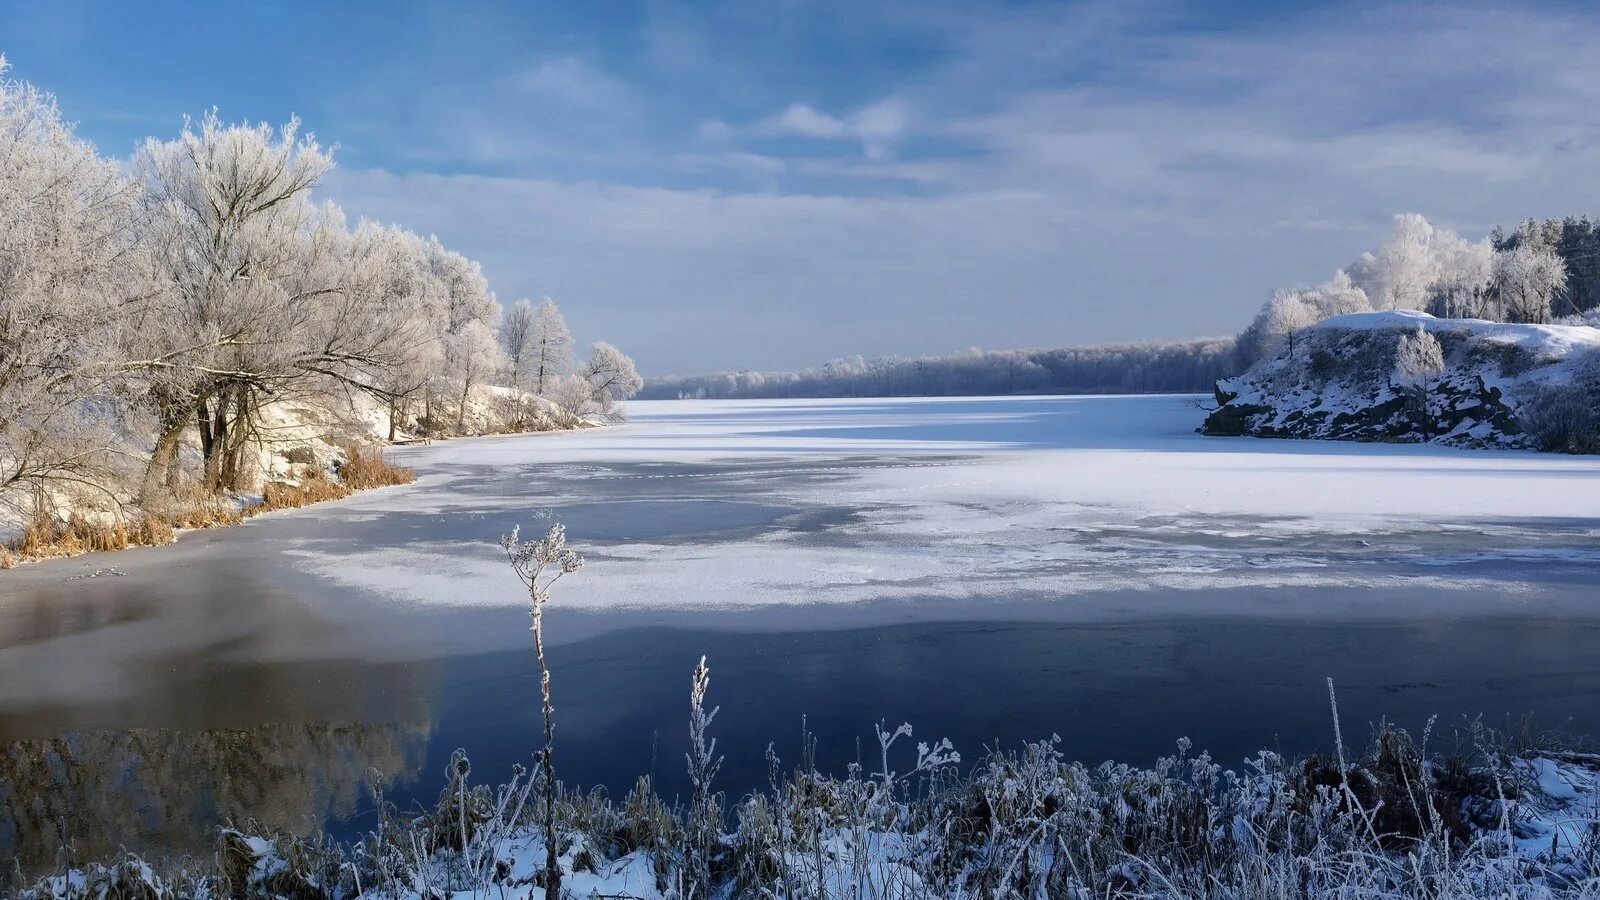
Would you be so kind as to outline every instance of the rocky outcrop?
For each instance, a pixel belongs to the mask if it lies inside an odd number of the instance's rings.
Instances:
[[[1589,369],[1600,370],[1600,329],[1586,326],[1514,325],[1474,320],[1438,319],[1417,311],[1341,315],[1302,331],[1243,375],[1217,382],[1216,405],[1199,431],[1211,435],[1401,442],[1434,442],[1467,447],[1540,447],[1545,441],[1529,431],[1530,407],[1546,405],[1553,392],[1570,391]]]

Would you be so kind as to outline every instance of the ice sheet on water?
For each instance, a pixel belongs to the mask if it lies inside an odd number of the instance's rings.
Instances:
[[[1118,588],[1173,590],[1221,586],[1420,585],[1515,591],[1542,566],[1582,568],[1600,559],[1593,516],[1600,507],[1600,460],[1519,452],[1466,451],[1440,447],[1210,438],[1192,433],[1201,415],[1192,396],[812,401],[687,401],[632,404],[633,421],[612,429],[434,444],[395,454],[425,471],[419,489],[369,494],[345,508],[361,517],[396,512],[482,516],[485,525],[545,504],[559,517],[562,505],[642,495],[693,498],[716,494],[797,509],[848,509],[853,515],[818,531],[779,527],[731,540],[622,540],[590,547],[599,576],[573,580],[564,602],[584,606],[722,606],[1029,593],[1055,596]],[[417,603],[517,604],[486,532],[483,544],[420,544],[363,553],[359,560],[307,546],[296,551],[300,564],[345,583]],[[487,473],[506,479],[499,496],[466,489]],[[529,497],[519,486],[536,480],[542,493]],[[1483,572],[1496,565],[1524,567],[1516,572]]]

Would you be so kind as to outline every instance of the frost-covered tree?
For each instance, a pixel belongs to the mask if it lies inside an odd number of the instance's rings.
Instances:
[[[1482,317],[1489,313],[1488,304],[1493,276],[1493,246],[1488,240],[1469,242],[1450,232],[1442,232],[1435,243],[1435,253],[1438,264],[1436,279],[1430,287],[1429,311],[1436,316],[1451,318]]]
[[[125,372],[120,352],[126,317],[149,298],[136,239],[134,208],[138,190],[64,123],[52,98],[32,86],[5,78],[6,61],[0,56],[0,503],[29,486],[41,489],[52,483],[104,484],[122,424],[115,402]]]
[[[1293,336],[1303,329],[1333,316],[1372,310],[1372,306],[1365,291],[1354,284],[1350,276],[1342,271],[1324,284],[1311,288],[1275,292],[1239,339],[1239,351],[1243,368],[1261,358],[1274,355],[1291,343]]]
[[[459,389],[455,429],[457,433],[464,433],[465,417],[473,387],[483,383],[508,365],[492,325],[480,320],[467,321],[458,331],[446,336],[443,341],[445,366],[448,376]]]
[[[521,389],[525,382],[527,361],[534,334],[534,312],[530,300],[523,298],[513,303],[505,312],[501,320],[499,331],[500,343],[510,363],[511,386]]]
[[[540,304],[534,312],[530,366],[536,393],[543,394],[547,388],[551,379],[569,370],[573,364],[573,340],[564,319],[553,300],[547,297]]]
[[[1428,289],[1438,277],[1439,263],[1436,253],[1436,243],[1439,233],[1423,216],[1415,213],[1396,215],[1394,228],[1377,251],[1366,253],[1348,268],[1353,283],[1364,291],[1377,309],[1421,308],[1428,299]]]
[[[1560,256],[1548,248],[1526,243],[1495,254],[1493,267],[1494,283],[1502,318],[1511,322],[1541,323],[1550,321],[1554,301],[1560,296],[1566,284],[1565,266]]]
[[[610,343],[596,342],[591,347],[577,374],[577,380],[581,383],[586,407],[579,415],[595,413],[605,417],[617,416],[616,403],[634,397],[643,386],[643,380],[638,374],[633,360]]]
[[[549,392],[555,380],[570,371],[573,365],[572,337],[555,302],[547,297],[535,308],[528,299],[518,300],[508,311],[501,324],[502,345],[511,361],[514,385],[520,388],[526,386],[542,397]]]
[[[1310,291],[1285,291],[1279,290],[1264,306],[1258,319],[1260,326],[1259,336],[1267,347],[1274,350],[1286,343],[1292,353],[1295,333],[1314,324],[1319,320],[1319,311],[1309,299]]]
[[[1395,368],[1391,376],[1391,385],[1405,398],[1412,419],[1418,426],[1424,440],[1431,440],[1435,435],[1438,412],[1433,396],[1436,385],[1446,366],[1442,346],[1430,332],[1419,326],[1415,331],[1401,335],[1396,348]]]
[[[430,238],[424,243],[423,251],[429,271],[440,289],[445,311],[445,328],[450,333],[456,333],[469,322],[498,323],[499,309],[478,263],[442,246],[436,238]]]
[[[134,158],[134,170],[144,186],[152,249],[162,294],[138,325],[135,356],[150,379],[149,397],[159,419],[159,431],[139,496],[145,506],[153,503],[174,465],[181,436],[191,424],[200,421],[209,477],[221,444],[212,429],[225,425],[231,413],[249,410],[255,393],[274,390],[276,382],[296,374],[320,299],[339,290],[334,227],[311,203],[309,191],[332,165],[331,156],[309,136],[301,137],[295,120],[281,128],[225,124],[212,112],[172,141],[149,140]]]
[[[381,364],[373,368],[367,390],[386,403],[388,415],[388,439],[395,440],[399,420],[413,400],[444,367],[443,341],[448,313],[445,287],[438,282],[429,266],[427,243],[409,231],[362,222],[352,239],[350,289],[376,315],[385,352],[378,354]]]

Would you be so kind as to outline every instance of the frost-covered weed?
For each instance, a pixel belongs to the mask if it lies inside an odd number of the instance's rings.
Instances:
[[[1600,759],[1580,752],[1542,749],[1529,758],[1519,740],[1471,725],[1458,752],[1429,754],[1403,730],[1382,726],[1359,757],[1288,760],[1265,750],[1231,770],[1180,740],[1175,753],[1146,768],[1111,762],[1091,768],[1063,757],[1056,737],[1011,750],[989,752],[964,776],[932,748],[869,774],[858,766],[837,777],[805,764],[784,775],[774,752],[770,785],[727,808],[708,795],[674,809],[642,778],[623,801],[556,787],[553,811],[563,886],[573,897],[754,897],[774,900],[1075,897],[1340,898],[1447,900],[1472,897],[1581,898],[1600,896],[1600,819],[1596,819]],[[537,769],[493,790],[467,783],[472,769],[457,755],[435,809],[404,815],[387,806],[377,829],[356,846],[250,835],[248,828],[224,832],[216,873],[167,875],[126,859],[45,879],[23,894],[28,897],[540,897],[545,858],[543,792]],[[904,731],[877,729],[882,748]],[[901,764],[918,775],[894,775]]]
[[[583,565],[583,557],[567,547],[564,527],[558,523],[552,525],[544,537],[535,541],[521,542],[516,528],[502,538],[501,543],[513,570],[528,592],[536,657],[540,673],[540,690],[544,731],[544,747],[539,757],[543,782],[545,851],[544,885],[553,896],[560,896],[561,870],[558,864],[559,836],[555,819],[556,795],[557,791],[554,769],[554,716],[551,689],[551,675],[544,651],[543,628],[543,609],[550,599],[552,586],[563,577],[578,571]]]

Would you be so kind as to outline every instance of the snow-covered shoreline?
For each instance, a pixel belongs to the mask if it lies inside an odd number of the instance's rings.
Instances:
[[[1243,375],[1217,382],[1216,405],[1201,427],[1209,435],[1443,444],[1463,447],[1585,450],[1583,435],[1593,430],[1596,400],[1593,394],[1600,371],[1600,329],[1589,325],[1508,324],[1474,319],[1440,319],[1416,310],[1340,314],[1291,335],[1277,354],[1262,360]]]

